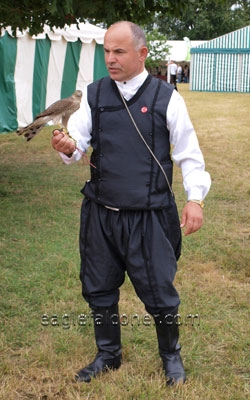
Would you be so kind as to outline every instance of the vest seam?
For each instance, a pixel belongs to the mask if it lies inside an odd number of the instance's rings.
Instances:
[[[151,114],[152,116],[152,144],[151,148],[154,154],[155,150],[155,127],[154,110],[157,98],[159,93],[161,81],[159,79],[159,81],[155,90],[154,98],[153,98]],[[150,178],[150,182],[148,192],[148,197],[147,206],[150,207],[151,199],[152,188],[153,180],[153,172],[155,163],[153,157],[151,157],[151,161]]]

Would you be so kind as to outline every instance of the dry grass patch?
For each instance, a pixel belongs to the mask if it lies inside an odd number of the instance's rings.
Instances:
[[[65,166],[50,147],[50,128],[46,128],[39,136],[29,143],[12,134],[0,135],[1,160],[0,165],[1,180],[0,197],[1,206],[0,243],[1,260],[0,279],[1,301],[0,349],[1,353],[0,378],[0,399],[21,400],[51,400],[105,399],[140,400],[148,399],[213,400],[245,400],[250,397],[250,341],[249,337],[250,259],[250,213],[249,209],[250,191],[249,95],[216,93],[188,92],[188,86],[183,84],[178,86],[185,99],[205,157],[207,169],[212,175],[212,188],[206,200],[205,225],[198,233],[183,239],[183,250],[176,279],[176,285],[182,300],[180,311],[182,322],[180,329],[183,358],[188,375],[188,383],[182,387],[166,388],[157,348],[154,324],[147,326],[133,318],[126,326],[122,326],[123,364],[120,370],[105,375],[86,385],[73,382],[75,372],[93,359],[96,351],[94,343],[91,321],[85,327],[78,324],[78,314],[90,312],[81,297],[78,246],[79,214],[82,197],[79,191],[89,175],[88,168],[81,163],[70,167]],[[144,308],[135,294],[130,282],[127,278],[121,290],[120,310],[129,316],[146,314]],[[176,169],[174,189],[180,211],[185,202],[181,180],[180,171]],[[49,316],[49,325],[43,325],[41,317],[45,314]],[[66,314],[70,316],[68,325],[62,317]],[[198,315],[200,319],[189,319],[189,315]]]

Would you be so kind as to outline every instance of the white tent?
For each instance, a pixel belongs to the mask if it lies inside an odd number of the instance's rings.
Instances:
[[[64,28],[51,30],[47,25],[42,33],[36,36],[29,35],[28,31],[22,32],[18,31],[15,38],[10,28],[2,29],[0,37],[0,132],[12,131],[31,122],[36,115],[58,99],[67,97],[73,93],[75,89],[82,89],[91,82],[107,74],[103,53],[103,42],[105,30],[90,24],[80,23],[79,30],[75,24]]]
[[[166,42],[166,44],[169,48],[169,54],[167,57],[169,61],[172,60],[176,62],[182,62],[186,61],[189,62],[191,57],[190,54],[190,49],[202,44],[206,42],[204,41],[191,41],[186,37],[182,40],[171,40]]]

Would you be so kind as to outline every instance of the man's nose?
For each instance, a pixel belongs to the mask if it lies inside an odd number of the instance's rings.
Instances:
[[[115,57],[114,53],[110,52],[111,53],[106,54],[106,61],[109,63],[115,62]]]

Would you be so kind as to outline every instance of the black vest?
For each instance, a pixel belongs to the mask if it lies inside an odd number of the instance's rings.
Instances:
[[[88,100],[92,113],[92,121],[93,127],[91,145],[93,149],[91,157],[91,162],[96,168],[91,167],[91,180],[87,182],[82,191],[85,196],[100,204],[123,209],[150,209],[163,208],[168,205],[171,194],[164,175],[140,137],[133,124],[123,103],[117,87],[114,81],[107,77],[88,85]],[[135,121],[145,140],[154,153],[164,169],[171,186],[172,182],[173,167],[170,152],[169,133],[166,126],[166,111],[173,91],[173,87],[159,79],[153,77],[149,75],[143,84],[131,100],[126,102]]]

